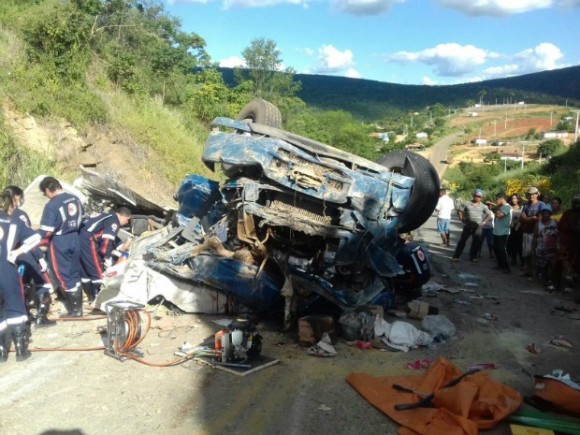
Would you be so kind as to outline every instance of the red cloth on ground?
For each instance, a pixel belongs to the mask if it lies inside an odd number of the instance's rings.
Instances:
[[[440,357],[427,372],[419,376],[373,377],[365,373],[350,373],[346,379],[353,387],[374,406],[403,426],[398,432],[403,435],[419,434],[440,435],[477,435],[479,430],[491,428],[517,410],[521,404],[522,398],[518,392],[492,379],[484,372],[478,372],[465,378],[454,387],[440,389],[463,373],[446,359]],[[397,404],[413,403],[421,400],[419,396],[413,393],[400,392],[392,387],[395,383],[422,394],[427,395],[435,391],[434,404],[436,408],[421,408],[399,411],[393,407]]]

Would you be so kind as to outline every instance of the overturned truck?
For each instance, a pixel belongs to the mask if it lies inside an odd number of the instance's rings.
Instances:
[[[376,163],[281,129],[281,116],[277,108],[264,100],[254,100],[245,107],[236,120],[219,117],[214,120],[202,157],[203,162],[212,170],[222,170],[226,180],[220,183],[195,175],[188,175],[175,195],[180,204],[175,225],[136,241],[130,257],[164,276],[190,285],[193,292],[215,292],[217,304],[225,303],[224,297],[255,312],[279,310],[284,313],[285,326],[290,326],[298,313],[322,298],[345,310],[369,304],[384,304],[391,292],[391,280],[403,272],[395,257],[403,242],[398,234],[418,228],[431,215],[438,200],[439,178],[431,164],[420,155],[405,150],[387,154]],[[104,283],[109,286],[121,286],[124,278],[117,276]],[[100,299],[103,303],[115,293],[105,291]]]

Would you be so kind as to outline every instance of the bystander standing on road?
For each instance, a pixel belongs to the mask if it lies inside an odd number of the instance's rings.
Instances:
[[[505,192],[501,192],[496,195],[495,221],[493,231],[493,246],[497,263],[497,267],[504,273],[510,273],[510,268],[508,260],[506,247],[511,228],[512,214],[512,207],[507,202],[507,198]]]
[[[511,261],[511,266],[516,266],[519,258],[520,265],[523,265],[522,244],[522,238],[523,234],[520,221],[519,220],[523,207],[522,206],[522,201],[519,195],[512,194],[510,204],[512,208],[512,222],[507,244],[507,251]]]
[[[540,218],[536,224],[534,229],[532,246],[535,254],[535,265],[539,281],[548,291],[552,291],[556,288],[554,284],[555,261],[558,250],[558,225],[556,221],[550,218],[552,210],[550,205],[544,204],[540,210]]]
[[[535,187],[530,187],[527,193],[528,201],[523,207],[522,212],[520,215],[520,223],[523,234],[522,248],[524,261],[524,271],[523,276],[531,277],[533,275],[534,265],[534,252],[532,248],[532,242],[534,229],[536,224],[539,220],[539,213],[544,203],[538,200],[540,191]]]
[[[474,192],[472,201],[465,204],[463,208],[457,210],[458,216],[463,224],[463,229],[458,244],[452,257],[452,261],[458,261],[462,253],[468,239],[472,236],[472,241],[470,251],[470,260],[473,262],[478,262],[478,256],[481,243],[481,227],[492,217],[489,208],[481,202],[483,195],[483,191],[478,189]]]
[[[562,199],[559,197],[555,197],[551,199],[550,204],[552,209],[552,213],[551,218],[558,222],[560,222],[559,221],[563,214],[563,210],[561,209]]]
[[[492,217],[483,224],[482,229],[482,239],[480,247],[479,252],[478,258],[481,258],[481,252],[484,245],[487,246],[488,251],[490,259],[494,260],[493,240],[494,218],[493,214],[494,210],[493,203],[490,201],[486,201],[485,204],[492,213]]]
[[[442,241],[442,245],[449,246],[450,242],[450,233],[449,229],[451,217],[451,214],[454,208],[454,201],[447,193],[446,188],[440,188],[439,199],[435,209],[437,216],[437,232],[440,236]]]
[[[564,212],[558,224],[558,228],[560,235],[560,240],[561,254],[564,264],[564,291],[572,291],[573,286],[577,284],[580,277],[580,193],[576,193],[572,198],[571,204],[571,208]]]

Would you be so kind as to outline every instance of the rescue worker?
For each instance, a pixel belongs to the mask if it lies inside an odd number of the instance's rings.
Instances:
[[[42,239],[41,245],[48,245],[49,261],[59,287],[65,296],[67,309],[70,317],[82,317],[82,291],[80,287],[81,274],[79,232],[82,221],[83,208],[79,199],[75,196],[64,191],[59,181],[55,177],[44,177],[39,186],[40,190],[49,200],[44,208],[40,224]]]
[[[100,290],[104,271],[113,264],[112,257],[112,252],[115,246],[114,245],[119,229],[127,225],[131,218],[131,211],[126,207],[120,207],[116,211],[109,213],[101,213],[86,219],[81,227],[80,236],[82,275],[82,286],[87,294],[90,302],[94,300]]]
[[[1,192],[0,197],[0,299],[4,303],[0,313],[0,362],[6,361],[10,345],[9,332],[15,345],[17,362],[29,358],[27,328],[26,324],[28,317],[24,301],[22,284],[15,263],[17,257],[28,252],[39,244],[41,240],[40,235],[29,228],[19,219],[13,218],[10,214],[14,209],[12,196],[6,192]],[[20,245],[17,249],[13,249],[16,245]]]
[[[50,294],[53,289],[52,284],[48,275],[48,266],[44,254],[40,248],[37,247],[29,252],[18,257],[16,265],[24,267],[23,283],[32,285],[33,290],[35,294],[32,296],[36,298],[37,312],[35,322],[37,327],[53,326],[57,323],[47,318],[48,311],[51,303],[51,298]],[[5,188],[5,192],[11,195],[13,199],[13,210],[11,216],[22,221],[28,228],[32,227],[30,219],[27,213],[20,208],[24,202],[24,193],[22,189],[17,186],[12,185]]]

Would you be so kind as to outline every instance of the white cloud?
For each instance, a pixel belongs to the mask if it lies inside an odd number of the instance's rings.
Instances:
[[[228,58],[220,60],[219,62],[219,66],[227,68],[244,67],[246,66],[245,60],[239,57],[233,56]]]
[[[533,48],[524,50],[513,57],[518,61],[519,61],[525,71],[524,73],[538,71],[555,69],[563,66],[557,63],[564,57],[561,51],[558,47],[551,43],[542,43]]]
[[[318,50],[318,66],[316,69],[316,73],[327,73],[344,71],[350,68],[354,65],[353,58],[353,54],[351,50],[347,50],[341,51],[331,45],[323,45]]]
[[[341,12],[360,16],[367,15],[377,15],[389,11],[394,3],[402,3],[406,0],[332,0],[333,7]]]
[[[483,74],[488,79],[495,78],[506,77],[518,74],[520,70],[520,65],[514,64],[505,64],[507,65],[496,66],[487,68],[483,70]]]
[[[490,79],[521,75],[542,71],[565,67],[566,65],[558,63],[565,57],[559,48],[553,44],[549,43],[541,43],[535,47],[526,49],[514,55],[507,56],[510,63],[502,65],[488,67],[482,71],[484,79]]]
[[[361,78],[361,74],[356,70],[353,68],[349,68],[345,71],[344,75],[345,77],[358,79]]]
[[[433,65],[438,75],[446,76],[460,76],[473,71],[478,67],[486,62],[490,58],[498,55],[471,45],[462,45],[455,43],[447,43],[445,44],[440,44],[433,48],[426,49],[416,52],[403,51],[395,53],[389,57],[392,60],[401,63],[421,63]]]
[[[574,3],[578,4],[579,0],[479,0],[475,1],[469,0],[438,0],[441,5],[458,10],[466,14],[473,16],[503,16],[528,12],[539,9],[543,9],[550,8],[558,4],[563,6],[567,3]]]
[[[437,84],[438,83],[429,77],[428,76],[424,76],[422,80],[422,84],[425,85],[432,86]]]

